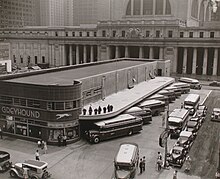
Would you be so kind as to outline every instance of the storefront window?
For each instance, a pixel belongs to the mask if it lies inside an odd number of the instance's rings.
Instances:
[[[58,136],[60,133],[63,137],[64,131],[63,129],[50,129],[49,136],[49,141],[57,141]]]
[[[30,125],[29,126],[29,136],[32,137],[37,138],[41,138],[41,132],[42,134],[41,127]]]
[[[16,122],[15,125],[15,130],[16,132],[14,133],[21,135],[27,136],[27,124],[19,123]]]
[[[5,128],[2,129],[7,132],[13,133],[15,132],[14,128],[15,129],[14,125],[15,127],[15,124],[12,116],[6,116]]]

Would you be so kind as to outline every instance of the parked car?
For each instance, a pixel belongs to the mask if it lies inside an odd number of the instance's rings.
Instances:
[[[196,136],[200,126],[199,127],[199,123],[196,121],[188,121],[186,126],[185,130],[188,131],[192,132],[194,136]]]
[[[207,113],[207,106],[203,105],[199,105],[197,109],[197,113],[196,111],[198,117],[199,116],[205,117]]]
[[[220,82],[216,81],[211,81],[213,82],[209,83],[209,86],[213,86],[220,87]]]
[[[211,119],[212,121],[216,121],[220,122],[220,108],[213,108],[213,113],[212,111]]]
[[[185,160],[187,154],[187,150],[184,147],[180,146],[173,146],[173,147],[170,152],[170,154],[169,161],[168,161],[170,165],[174,167],[178,167],[181,168]]]
[[[11,165],[10,158],[10,154],[8,152],[4,151],[0,151],[0,171],[3,172],[8,170],[9,168],[10,170]]]
[[[190,149],[192,145],[194,140],[194,136],[192,132],[188,131],[182,131],[180,134],[179,138],[178,138],[176,143],[173,145],[178,146],[184,147],[184,150],[185,148],[188,152],[189,150]]]
[[[198,116],[192,116],[194,117],[190,118],[190,121],[194,121],[198,123],[198,124],[200,128],[204,120],[204,117]]]
[[[16,163],[13,165],[12,166],[10,170],[10,175],[11,177],[24,178],[24,171],[27,170],[28,178],[35,179],[46,179],[50,177],[51,175],[47,170],[48,163],[47,163],[43,161],[32,160],[28,160],[22,163]]]

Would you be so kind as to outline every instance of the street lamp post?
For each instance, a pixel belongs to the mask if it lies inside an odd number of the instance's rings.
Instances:
[[[165,142],[165,149],[164,164],[164,168],[167,168],[167,155],[168,151],[167,142],[167,138],[169,137],[166,137]],[[169,104],[167,105],[166,118],[166,126],[165,130],[168,132],[169,129],[168,124],[169,109]]]
[[[216,174],[216,179],[220,179],[220,139],[219,141],[219,155],[218,162],[218,166]]]

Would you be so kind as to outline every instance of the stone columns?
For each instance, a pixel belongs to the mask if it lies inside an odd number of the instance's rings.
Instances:
[[[149,47],[149,59],[153,59],[153,47]]]
[[[69,64],[72,65],[73,63],[73,52],[72,54],[73,51],[71,43],[69,46]]]
[[[196,65],[197,59],[197,48],[194,48],[193,55],[193,59],[192,70],[192,74],[196,74],[196,70],[197,64]]]
[[[166,13],[165,10],[166,12],[166,0],[163,0],[163,15],[167,14]]]
[[[156,5],[156,0],[153,0],[153,15],[155,15]]]
[[[135,15],[134,14],[134,0],[131,0],[131,16]]]
[[[164,48],[162,47],[160,47],[159,58],[160,59],[164,59]]]
[[[110,58],[110,46],[105,47],[107,48],[107,53],[106,56],[107,54],[106,59],[109,60]]]
[[[140,46],[139,49],[139,58],[143,58],[143,46]]]
[[[128,47],[129,46],[125,46],[125,58],[129,58]]]
[[[204,54],[203,67],[203,75],[206,75],[207,73],[207,62],[208,54],[208,50],[206,47],[204,50]]]
[[[140,15],[143,15],[143,0],[140,0]]]
[[[213,69],[213,75],[212,73],[213,77],[215,75],[217,75],[217,71],[218,59],[218,48],[215,48],[214,55]]]
[[[79,64],[79,45],[76,45],[76,64]]]
[[[90,56],[91,62],[94,62],[94,49],[93,45],[91,45],[90,50]]]
[[[101,50],[100,45],[97,45],[97,61],[100,61],[101,59]]]
[[[183,66],[182,73],[186,74],[184,73],[186,73],[187,61],[187,48],[184,48],[184,53],[183,62]]]
[[[86,45],[84,45],[83,48],[83,63],[86,63],[87,61],[86,62],[87,58],[87,52]]]
[[[115,58],[119,58],[119,46],[114,47],[116,48],[115,53]]]

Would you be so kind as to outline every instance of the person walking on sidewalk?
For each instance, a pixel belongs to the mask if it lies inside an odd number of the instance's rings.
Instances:
[[[39,156],[40,156],[39,152],[40,151],[36,150],[35,154],[35,158],[38,162],[40,160]]]
[[[177,179],[177,170],[175,170],[173,175],[173,179]]]
[[[142,174],[143,170],[143,162],[141,158],[140,160],[139,166],[140,170],[140,174]]]
[[[63,146],[66,146],[67,145],[67,141],[66,143],[67,139],[67,136],[65,134],[63,137]]]
[[[44,148],[43,146],[44,152],[45,155],[47,152],[47,144],[48,143],[44,142]]]
[[[144,169],[142,169],[144,173],[145,169],[145,166],[146,160],[144,155],[142,162],[143,162],[142,167]]]
[[[0,135],[1,139],[3,139],[2,128],[0,126]]]

